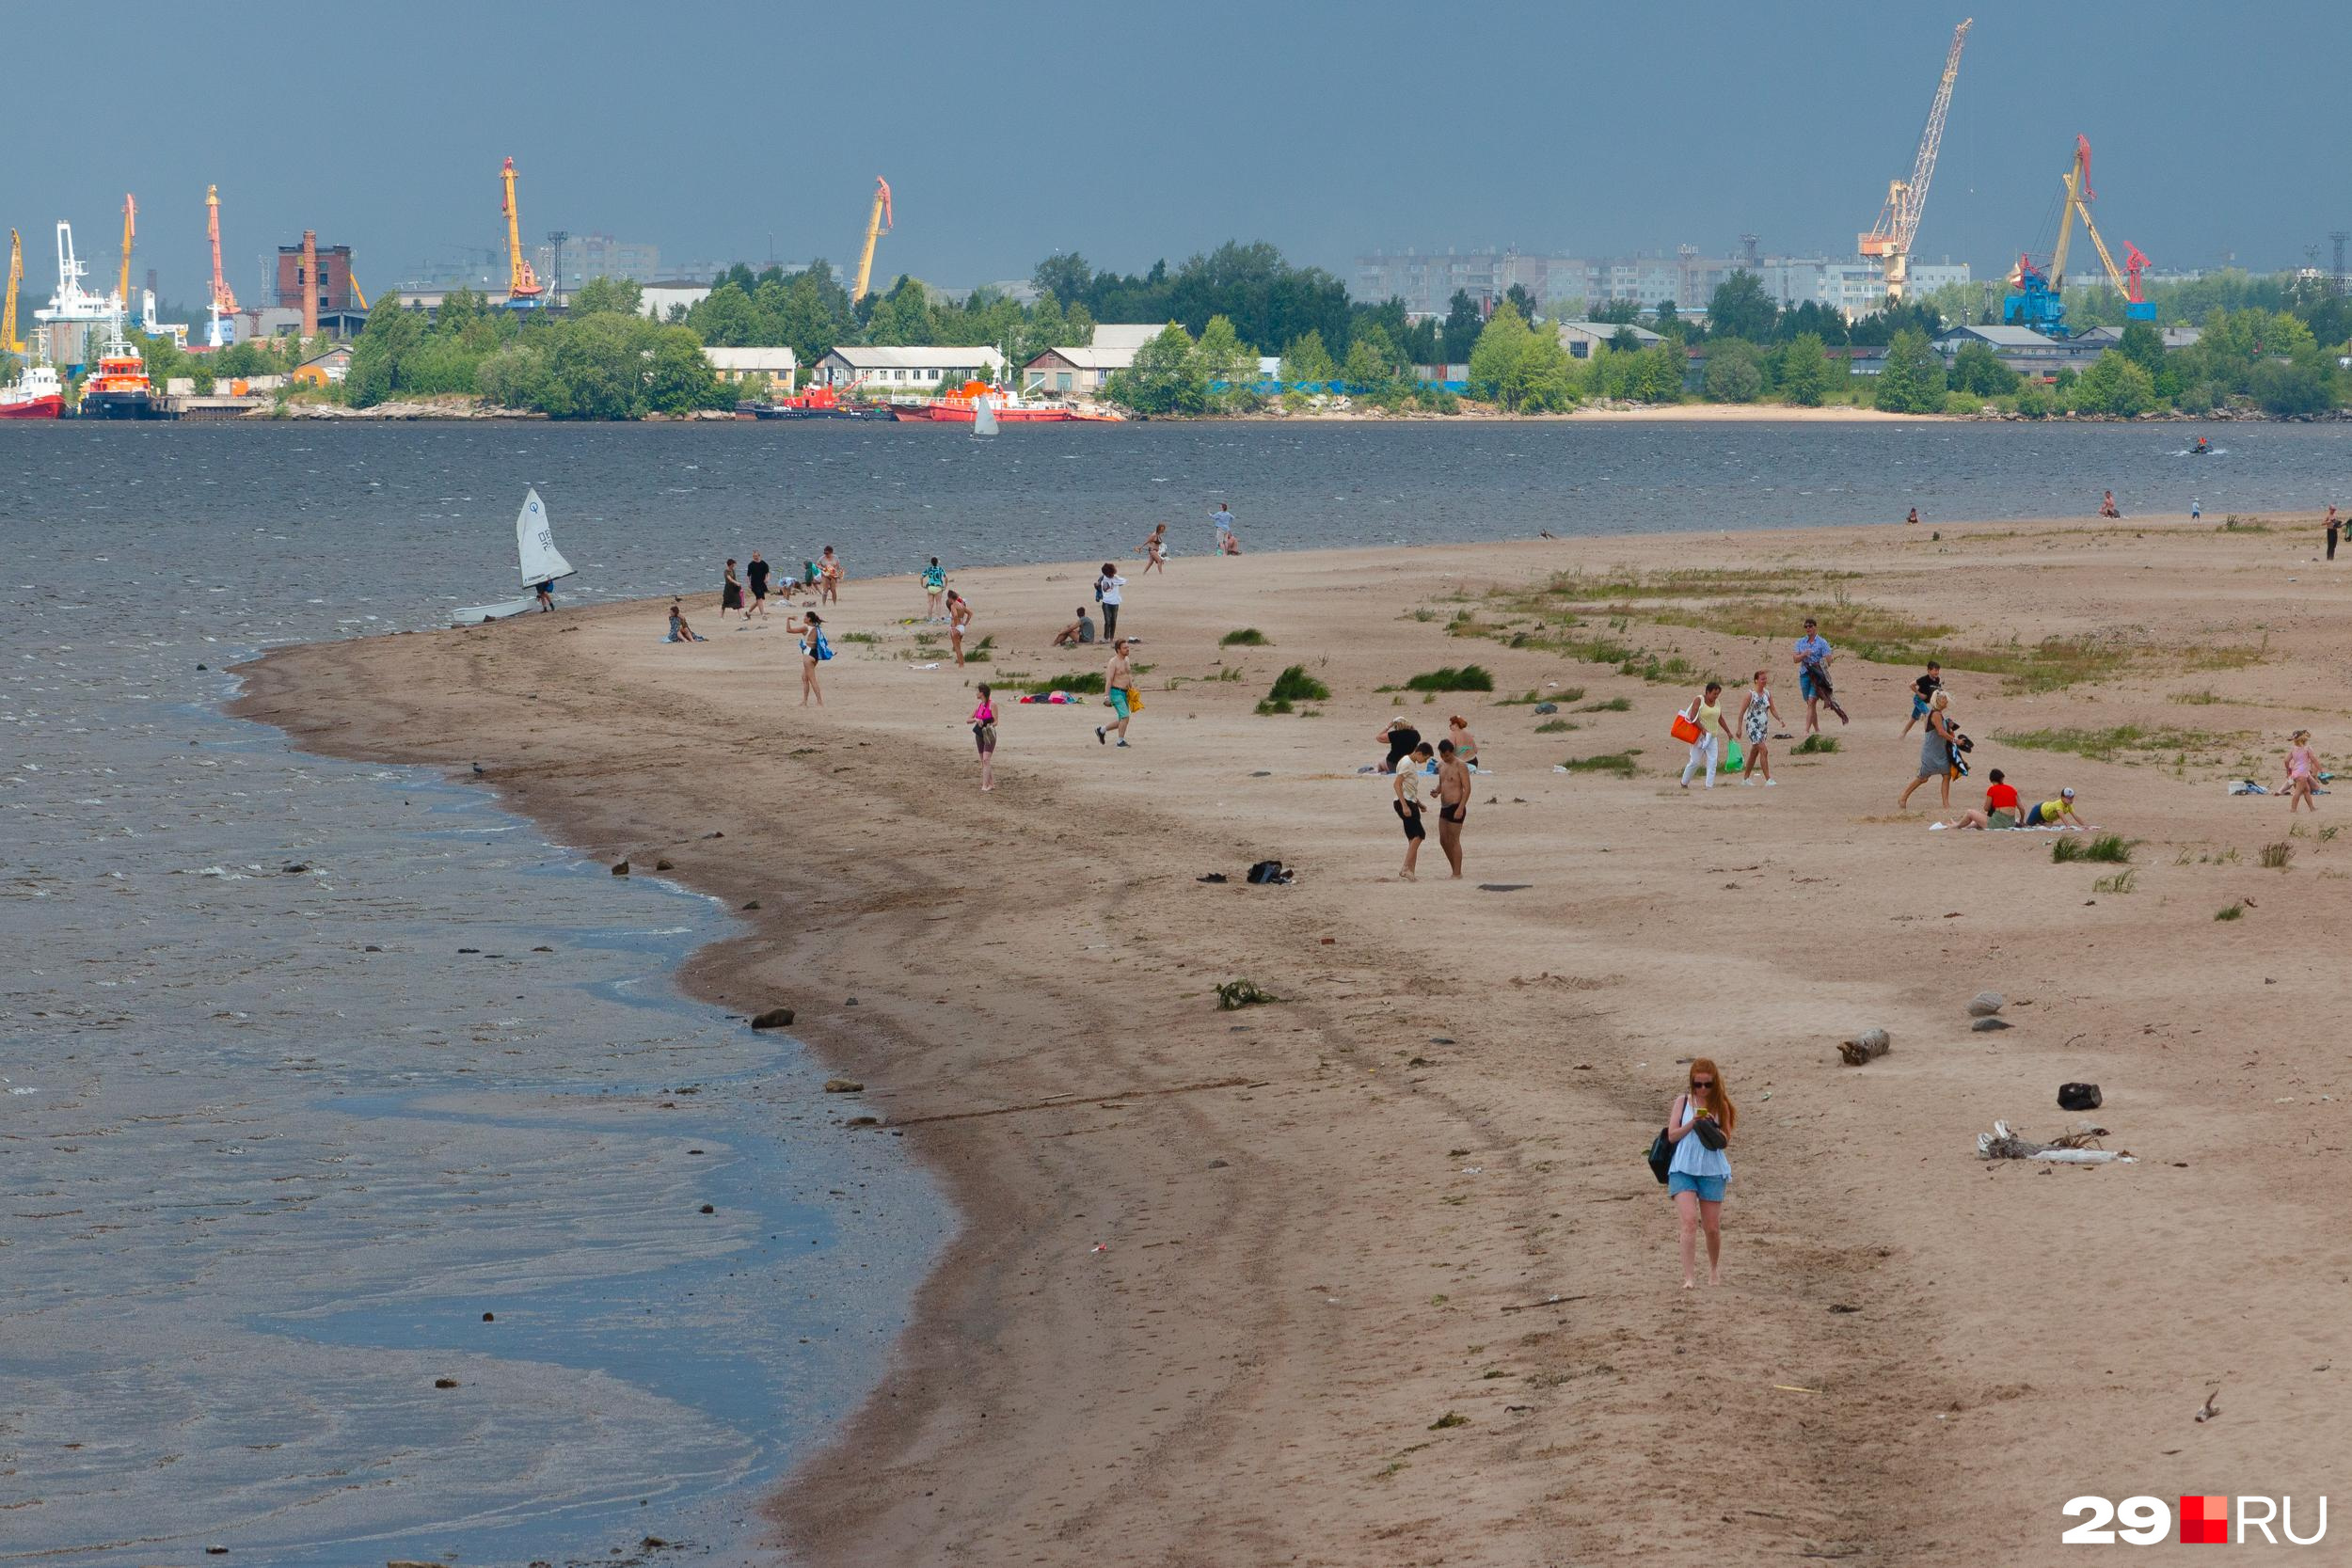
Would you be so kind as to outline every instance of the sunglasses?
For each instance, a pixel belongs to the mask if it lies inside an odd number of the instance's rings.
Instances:
[[[1690,1085],[1694,1088],[1710,1088],[1715,1086],[1715,1080],[1700,1080],[1692,1079]]]

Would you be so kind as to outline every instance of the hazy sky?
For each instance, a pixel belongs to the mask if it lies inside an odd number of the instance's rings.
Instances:
[[[326,244],[350,243],[362,286],[380,291],[472,249],[503,246],[497,168],[516,157],[527,240],[557,228],[660,244],[665,261],[853,258],[877,173],[893,182],[898,221],[877,263],[950,286],[1023,275],[1057,248],[1132,271],[1239,236],[1347,274],[1359,250],[1495,246],[1595,255],[1692,244],[1721,254],[1754,230],[1768,252],[1847,254],[1912,154],[1960,5],[1683,1],[1673,5],[1178,2],[624,5],[618,0],[494,4],[111,0],[80,67],[24,32],[1,94],[18,132],[0,181],[0,222],[26,231],[30,293],[54,284],[53,223],[69,217],[94,275],[113,276],[124,190],[142,207],[136,260],[178,300],[202,297],[205,184],[220,185],[231,286],[253,289],[262,255],[313,227]],[[2078,131],[2091,137],[2102,228],[2168,266],[2293,266],[2352,217],[2344,173],[2352,114],[2334,66],[2346,32],[2343,6],[2320,0],[2036,4],[1979,0],[1916,256],[1971,260],[1983,274],[2048,241],[2058,179]]]

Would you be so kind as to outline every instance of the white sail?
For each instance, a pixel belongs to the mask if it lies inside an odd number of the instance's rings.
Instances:
[[[544,506],[534,487],[529,491],[516,520],[516,538],[521,579],[528,585],[569,576],[575,572],[554,545]]]
[[[998,433],[999,424],[992,399],[983,395],[975,401],[975,436],[993,436]]]

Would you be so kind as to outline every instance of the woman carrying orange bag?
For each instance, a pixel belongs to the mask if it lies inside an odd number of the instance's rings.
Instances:
[[[1721,710],[1722,683],[1709,681],[1701,695],[1677,715],[1670,728],[1671,736],[1687,744],[1691,751],[1681,775],[1680,785],[1687,790],[1692,772],[1705,763],[1705,788],[1713,788],[1719,754],[1716,737],[1719,733],[1726,742],[1732,738]]]

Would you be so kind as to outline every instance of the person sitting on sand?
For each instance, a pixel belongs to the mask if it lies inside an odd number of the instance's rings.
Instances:
[[[2110,488],[2104,492],[2099,515],[2104,518],[2120,519],[2121,514]]]
[[[1462,715],[1449,715],[1447,738],[1453,743],[1457,758],[1467,767],[1478,771],[1477,761],[1479,751],[1477,740],[1469,728],[1468,721]]]
[[[1086,607],[1082,605],[1076,609],[1076,619],[1054,636],[1053,645],[1059,647],[1072,647],[1093,644],[1098,640],[1095,626]]]
[[[2289,811],[2291,816],[2299,806],[2306,806],[2316,816],[2315,793],[2320,770],[2318,760],[2310,744],[2312,733],[2307,729],[2297,729],[2291,737],[2291,748],[2283,761],[2288,780]]]
[[[1984,808],[1966,810],[1949,823],[1932,825],[1955,829],[2001,830],[2018,827],[2020,818],[2019,796],[2015,788],[2007,783],[2003,769],[1991,769]]]
[[[1421,743],[1422,736],[1404,713],[1397,713],[1374,738],[1389,747],[1388,754],[1378,766],[1378,771],[1389,774],[1396,771],[1402,760],[1410,755]]]
[[[1906,526],[1916,526],[1920,521],[1917,509],[1915,505],[1910,510],[1906,519]]]
[[[682,612],[681,605],[674,600],[669,611],[669,630],[665,641],[669,642],[701,641],[707,640],[692,631]]]
[[[2076,791],[2071,787],[2063,787],[2058,798],[2038,802],[2027,808],[2022,825],[2030,828],[2064,827],[2082,832],[2083,826],[2075,813]]]

